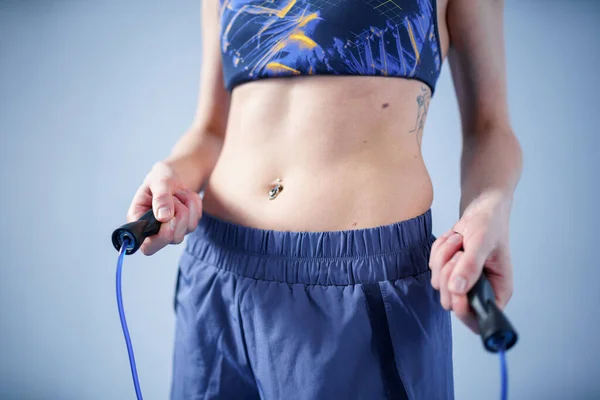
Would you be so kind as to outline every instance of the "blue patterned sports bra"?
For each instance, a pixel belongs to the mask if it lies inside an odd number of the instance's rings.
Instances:
[[[401,77],[420,80],[429,86],[433,94],[440,71],[441,61],[436,8],[436,0],[220,0],[220,23],[221,47],[225,85],[228,91],[245,82],[272,77],[302,75],[371,75]]]

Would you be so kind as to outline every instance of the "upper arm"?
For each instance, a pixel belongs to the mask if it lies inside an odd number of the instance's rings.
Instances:
[[[199,97],[198,104],[193,123],[193,130],[223,136],[226,130],[227,116],[229,111],[230,93],[225,90],[224,83],[220,48],[219,0],[202,0],[202,18],[201,25],[202,47],[202,65],[200,75]]]
[[[475,133],[495,127],[505,127],[509,125],[507,100],[505,56],[503,33],[503,0],[449,0],[447,12],[447,20],[450,37],[450,47],[448,57],[460,110],[463,129],[464,133]]]

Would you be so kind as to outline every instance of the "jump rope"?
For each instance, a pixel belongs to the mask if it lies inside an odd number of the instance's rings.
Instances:
[[[481,338],[485,349],[489,352],[498,354],[500,361],[501,383],[501,400],[506,400],[508,395],[508,376],[506,360],[506,352],[516,344],[518,335],[508,319],[495,303],[495,295],[491,285],[483,273],[477,282],[467,295],[469,303],[477,318]],[[124,256],[134,254],[146,238],[155,235],[159,232],[161,224],[154,216],[153,211],[149,210],[139,220],[122,225],[112,233],[112,244],[119,253],[116,272],[116,291],[118,311],[127,349],[135,392],[138,400],[143,399],[140,387],[132,344],[126,321],[122,299],[121,278]]]

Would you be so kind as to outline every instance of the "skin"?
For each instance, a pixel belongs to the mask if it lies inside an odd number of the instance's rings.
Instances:
[[[433,187],[421,154],[422,135],[431,98],[430,88],[418,81],[400,78],[346,76],[318,76],[269,79],[242,84],[228,94],[223,87],[219,41],[218,0],[204,0],[202,7],[203,66],[201,71],[198,109],[194,121],[167,158],[154,166],[135,195],[128,214],[129,221],[138,218],[151,207],[163,225],[158,235],[145,241],[140,251],[147,255],[153,254],[168,244],[180,244],[187,233],[193,231],[203,210],[224,220],[264,229],[307,231],[358,229],[385,225],[420,215],[432,206]],[[499,307],[503,308],[511,297],[513,285],[509,246],[509,219],[514,193],[521,171],[522,160],[521,149],[509,123],[507,107],[503,31],[503,2],[496,0],[439,0],[437,6],[442,55],[449,62],[460,108],[463,132],[463,150],[461,160],[461,199],[458,221],[433,243],[430,260],[433,287],[440,291],[442,307],[451,310],[476,333],[477,327],[467,304],[466,293],[474,284],[484,268],[495,291]],[[273,201],[267,198],[278,177],[284,190]],[[203,186],[206,191],[202,200],[197,193]]]

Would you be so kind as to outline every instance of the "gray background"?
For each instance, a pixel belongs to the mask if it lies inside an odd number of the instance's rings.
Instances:
[[[122,223],[131,197],[153,162],[164,157],[191,120],[196,101],[201,46],[199,1],[5,1],[0,1],[0,355],[0,399],[132,399],[134,394],[114,296],[115,252],[108,239],[112,229]],[[511,118],[525,152],[525,165],[513,212],[511,238],[515,275],[515,293],[507,311],[522,336],[519,345],[509,353],[510,383],[512,399],[569,399],[600,398],[600,352],[596,336],[600,325],[598,241],[593,233],[600,223],[599,196],[600,150],[598,91],[599,50],[597,21],[600,16],[599,1],[511,1],[506,4],[506,35]],[[142,387],[147,399],[164,399],[168,397],[173,330],[172,299],[179,247],[171,247],[150,258],[138,255],[126,259],[123,278],[126,311],[135,348]],[[459,117],[447,63],[430,111],[424,143],[425,157],[435,183],[434,230],[438,235],[454,223],[458,213],[460,136]],[[498,359],[484,351],[478,338],[454,321],[454,350],[457,399],[493,399],[499,397]]]

